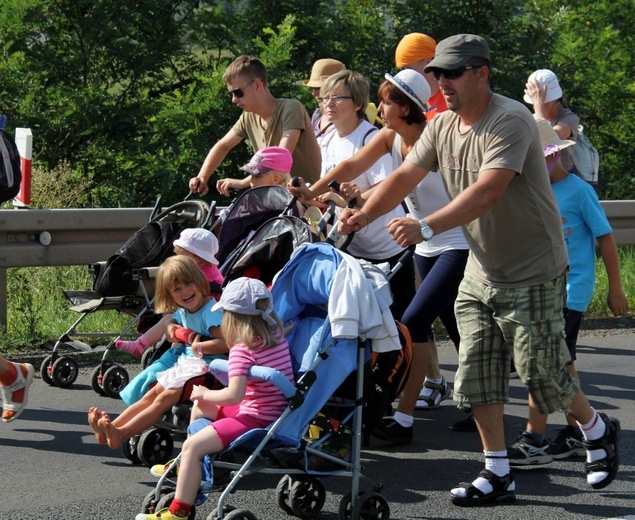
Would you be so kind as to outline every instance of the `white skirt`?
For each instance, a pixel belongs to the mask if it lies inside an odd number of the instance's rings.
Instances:
[[[185,382],[194,377],[207,373],[209,369],[208,363],[202,359],[190,356],[181,355],[174,366],[165,371],[157,373],[157,381],[164,389],[175,388],[180,388],[184,386]]]

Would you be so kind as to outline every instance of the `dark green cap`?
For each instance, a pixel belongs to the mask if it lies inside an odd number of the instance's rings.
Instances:
[[[426,73],[434,69],[453,70],[465,65],[473,58],[482,58],[490,61],[489,45],[485,39],[477,35],[467,34],[460,34],[446,38],[438,43],[435,51],[435,55],[432,61],[428,64],[424,70]]]

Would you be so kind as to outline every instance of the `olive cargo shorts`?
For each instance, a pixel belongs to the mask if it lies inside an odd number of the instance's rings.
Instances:
[[[566,272],[548,283],[523,288],[503,289],[485,285],[466,274],[459,288],[455,309],[460,336],[459,364],[455,379],[455,399],[460,405],[504,403],[508,402],[510,360],[513,359],[519,377],[527,387],[541,413],[549,414],[559,410],[567,410],[579,389],[578,381],[564,368],[570,357],[565,341],[563,310],[566,298]]]

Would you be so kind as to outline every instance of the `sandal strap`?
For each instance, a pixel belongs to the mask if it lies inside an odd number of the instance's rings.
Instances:
[[[609,450],[613,454],[615,450],[615,446],[619,440],[619,431],[613,419],[610,418],[601,412],[600,415],[604,421],[606,426],[605,434],[601,438],[594,440],[584,440],[583,445],[585,449],[591,451],[601,449],[605,449],[609,454]]]
[[[490,470],[484,469],[479,473],[478,477],[482,478],[488,481],[492,487],[492,494],[495,493],[507,492],[509,487],[514,481],[513,477],[511,473],[504,477],[499,477]],[[468,499],[472,499],[475,497],[482,498],[486,496],[483,492],[471,483],[470,484],[463,483],[459,486],[464,488]]]
[[[425,379],[423,387],[432,390],[431,394],[427,396],[420,395],[417,400],[423,401],[427,403],[428,407],[434,407],[438,405],[440,401],[440,399],[437,403],[437,397],[441,396],[441,400],[445,394],[447,390],[447,384],[444,377],[442,383],[435,383]]]
[[[17,372],[17,376],[15,380],[12,384],[1,387],[3,392],[3,397],[5,391],[13,392],[22,389],[26,386],[26,380],[22,372],[21,365],[17,363],[13,363],[16,367]]]
[[[608,471],[617,463],[617,458],[609,458],[614,456],[612,454],[610,457],[606,457],[602,459],[597,460],[591,463],[585,463],[585,469],[587,473],[595,472]]]
[[[447,388],[447,383],[444,376],[442,376],[442,382],[440,383],[436,383],[427,379],[424,380],[424,382],[423,387],[431,389],[441,390],[445,390],[446,386]]]

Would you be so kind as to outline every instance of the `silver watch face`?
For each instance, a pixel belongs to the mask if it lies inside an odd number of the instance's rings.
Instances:
[[[421,234],[422,238],[426,241],[430,240],[433,236],[433,231],[429,225],[425,224],[422,223],[421,228]]]

